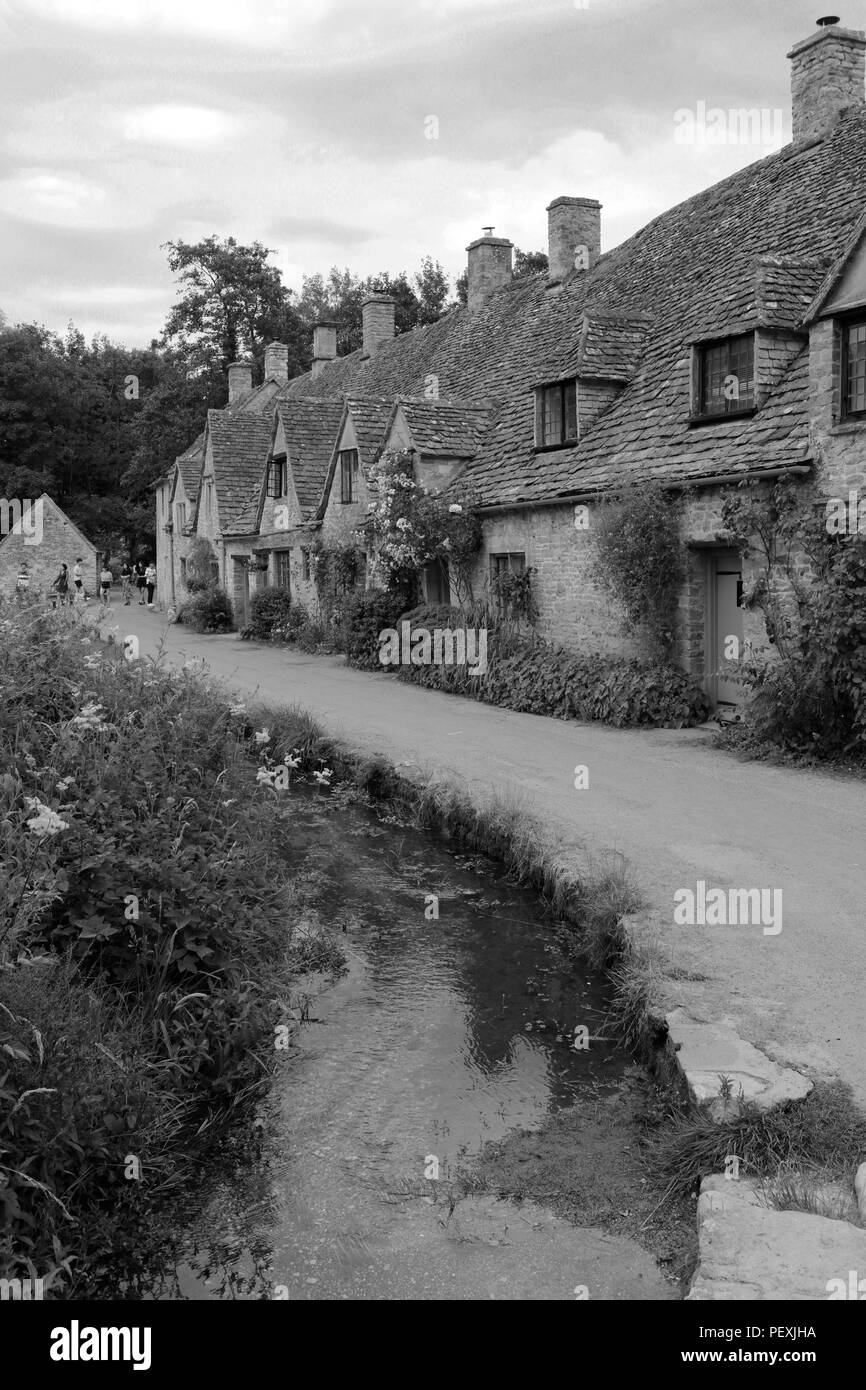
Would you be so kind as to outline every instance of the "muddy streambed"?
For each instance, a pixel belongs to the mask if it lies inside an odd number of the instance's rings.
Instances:
[[[267,1165],[220,1181],[183,1239],[175,1276],[156,1297],[274,1299],[670,1298],[652,1257],[630,1239],[571,1225],[544,1207],[502,1200],[481,1188],[472,1170],[484,1145],[522,1129],[537,1130],[549,1116],[591,1096],[614,1105],[631,1060],[602,1034],[607,994],[600,978],[562,954],[533,894],[509,884],[499,867],[483,857],[457,853],[443,840],[380,821],[363,807],[335,804],[322,795],[294,801],[288,856],[307,877],[310,911],[300,908],[297,930],[307,932],[317,916],[335,934],[347,960],[342,975],[307,974],[286,990],[286,1022],[291,1038],[260,1120],[269,1132]],[[588,1028],[589,1047],[575,1048],[576,1028]]]

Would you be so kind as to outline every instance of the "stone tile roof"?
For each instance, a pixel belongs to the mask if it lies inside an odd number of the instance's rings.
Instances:
[[[841,256],[866,202],[866,109],[850,107],[821,138],[773,153],[660,216],[597,262],[590,272],[572,272],[559,291],[549,289],[544,275],[522,278],[492,295],[479,312],[453,311],[437,323],[398,337],[365,360],[360,350],[327,366],[315,380],[308,374],[289,382],[285,395],[389,399],[404,395],[423,399],[426,377],[437,376],[440,399],[498,404],[498,416],[466,476],[478,483],[486,504],[547,499],[618,478],[651,474],[674,482],[779,467],[808,457],[805,425],[808,382],[801,353],[755,418],[689,427],[690,381],[688,341],[710,324],[748,319],[787,331],[795,327],[831,266]],[[630,375],[614,401],[600,413],[576,447],[535,454],[532,387],[543,373],[560,375],[589,363]]]
[[[296,398],[280,400],[276,407],[286,439],[288,460],[300,507],[305,519],[314,513],[320,502],[327,473],[343,412],[342,402],[334,400]]]
[[[223,534],[244,535],[254,527],[261,487],[262,474],[271,444],[272,426],[270,414],[242,413],[212,409],[208,413],[207,432],[211,449],[220,526]]]
[[[417,400],[407,397],[400,397],[399,402],[411,431],[414,445],[421,454],[460,458],[470,458],[478,453],[490,421],[490,410],[485,406],[438,400]]]
[[[185,491],[192,504],[196,502],[201,479],[201,471],[205,440],[204,430],[182,455],[177,457],[176,465],[182,479]]]

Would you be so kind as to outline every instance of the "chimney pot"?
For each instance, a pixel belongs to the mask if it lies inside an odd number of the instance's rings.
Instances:
[[[273,380],[282,385],[286,384],[288,380],[288,346],[280,342],[272,342],[266,347],[264,361],[264,377],[265,381]]]
[[[396,302],[392,296],[378,293],[369,295],[362,303],[363,343],[363,356],[368,357],[374,356],[383,344],[393,340],[395,335],[395,320]]]
[[[492,237],[492,228],[484,228],[484,236],[474,241],[467,247],[468,259],[468,307],[471,313],[480,310],[491,294],[511,282],[513,244],[509,239]]]
[[[602,205],[596,200],[578,197],[562,196],[553,200],[546,210],[548,214],[548,234],[549,284],[560,284],[573,270],[592,269],[600,254],[601,235],[600,216]]]
[[[252,367],[250,363],[245,361],[238,361],[229,365],[228,370],[228,403],[229,407],[236,405],[243,397],[252,391]]]
[[[837,16],[827,16],[817,21],[818,30],[792,48],[787,56],[791,60],[792,132],[795,142],[820,134],[840,111],[851,106],[864,104],[864,84],[866,80],[866,34],[862,31],[839,28]]]

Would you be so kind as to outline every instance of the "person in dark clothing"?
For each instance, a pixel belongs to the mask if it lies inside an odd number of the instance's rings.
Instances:
[[[52,606],[55,607],[59,599],[60,606],[65,606],[67,602],[69,587],[68,567],[66,563],[61,563],[61,567],[59,572],[52,584],[52,588],[55,592],[55,596],[52,601]]]
[[[146,567],[143,560],[139,559],[136,563],[135,568],[135,581],[139,596],[139,605],[144,607],[146,600],[145,596],[146,584]]]

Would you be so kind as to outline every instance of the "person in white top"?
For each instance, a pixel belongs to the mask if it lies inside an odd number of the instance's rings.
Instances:
[[[157,573],[153,564],[149,563],[145,572],[145,581],[147,589],[147,605],[150,609],[154,607],[153,600],[153,596],[157,578]]]

